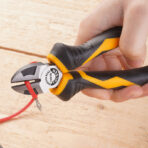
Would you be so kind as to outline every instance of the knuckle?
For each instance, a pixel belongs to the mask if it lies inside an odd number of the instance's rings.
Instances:
[[[94,24],[91,17],[87,17],[81,21],[79,27],[79,36],[81,37],[85,37],[83,36],[87,34],[87,37],[89,34],[89,36],[93,35],[92,36],[94,35],[94,29],[95,31],[94,26]]]
[[[137,46],[133,47],[135,46],[131,47],[128,45],[123,45],[119,47],[121,48],[120,49],[123,54],[127,57],[133,58],[134,59],[138,58],[142,56],[144,56],[143,53],[143,49],[141,48],[135,47]]]
[[[85,19],[81,21],[79,27],[79,36],[83,36],[83,33],[84,35],[87,30],[88,26],[88,23]]]
[[[125,55],[128,57],[133,58],[134,58],[134,59],[139,57],[139,55],[135,52],[133,52],[129,50],[128,49]]]
[[[79,28],[82,29],[85,27],[85,20],[82,20],[80,23]]]
[[[96,22],[95,24],[96,20],[96,16],[93,14],[91,14],[89,15],[80,22],[80,24],[79,28],[83,30],[87,30],[86,29],[88,30],[96,28]],[[97,26],[98,26],[98,25],[97,24]]]
[[[88,22],[87,18],[83,19],[80,23],[80,24],[79,28],[82,30],[89,27],[90,25],[89,20]]]
[[[113,92],[110,98],[111,101],[116,103],[120,103],[122,99],[121,100],[121,96],[117,95],[116,92]]]
[[[145,2],[146,1],[139,1],[135,3],[133,3],[130,7],[130,13],[133,14],[138,14],[138,15],[142,14],[146,14],[147,10],[148,12],[147,5]]]
[[[124,55],[129,58],[130,57],[132,59],[136,59],[140,57],[141,55],[142,54],[138,52],[137,53],[135,49],[135,51],[133,50],[126,50],[126,53],[125,51]]]

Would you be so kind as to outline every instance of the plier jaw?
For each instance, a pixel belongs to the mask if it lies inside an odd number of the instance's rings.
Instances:
[[[58,69],[56,65],[45,64],[40,62],[36,62],[38,63],[32,63],[25,66],[19,69],[13,76],[11,80],[11,83],[17,83],[21,82],[30,81],[32,87],[36,94],[39,94],[48,92],[50,88],[54,88],[57,87],[61,80],[62,76],[62,72]],[[12,86],[13,89],[18,92],[24,94],[30,94],[25,85],[26,84],[22,84],[18,85]]]

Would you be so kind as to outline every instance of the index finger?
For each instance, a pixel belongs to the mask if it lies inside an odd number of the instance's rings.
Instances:
[[[110,2],[107,1],[109,0],[103,0],[105,1],[101,1],[97,8],[87,17],[80,23],[79,31],[77,37],[75,44],[78,45],[79,45],[87,41],[98,34],[106,30],[115,26],[121,26],[122,24],[122,11],[121,7],[122,7],[120,2],[118,1],[110,0]]]

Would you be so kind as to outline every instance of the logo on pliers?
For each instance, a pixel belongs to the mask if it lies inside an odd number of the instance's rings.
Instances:
[[[47,83],[47,84],[51,85],[51,86],[56,84],[59,78],[59,73],[57,69],[53,68],[51,68],[46,74],[45,79]]]

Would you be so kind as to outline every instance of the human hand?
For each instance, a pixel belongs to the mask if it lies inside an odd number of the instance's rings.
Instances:
[[[85,66],[80,68],[84,70],[94,71],[117,70],[135,68],[140,67],[143,65],[146,55],[146,41],[148,34],[148,0],[102,0],[96,9],[80,23],[78,35],[76,41],[76,45],[80,45],[98,34],[110,28],[117,26],[123,26],[122,35],[121,33],[119,48],[104,54],[84,65]],[[126,100],[131,99],[142,97],[148,95],[148,83],[142,87],[136,85],[127,87],[123,89],[119,90],[92,89],[86,89],[82,92],[89,96],[105,100],[111,100],[117,102],[121,102]]]

